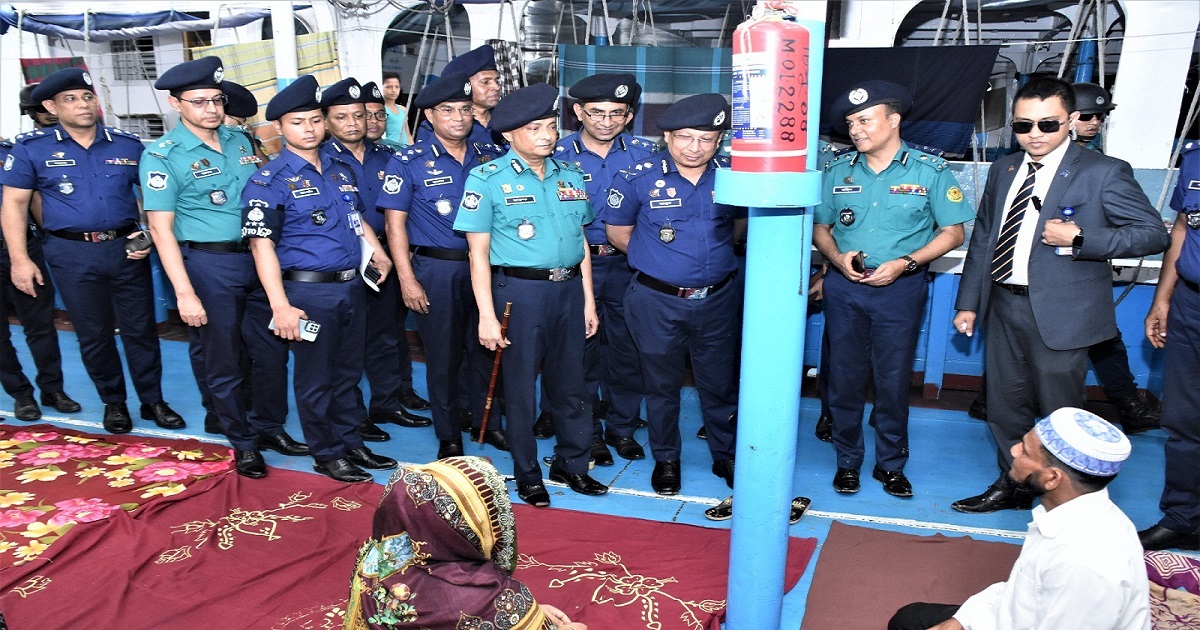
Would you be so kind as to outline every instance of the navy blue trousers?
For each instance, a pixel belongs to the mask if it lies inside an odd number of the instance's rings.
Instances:
[[[366,419],[360,402],[358,386],[363,372],[366,316],[366,288],[359,278],[347,282],[319,283],[284,281],[285,291],[291,305],[304,311],[310,320],[322,324],[316,341],[296,341],[289,344],[294,357],[294,387],[299,417],[306,442],[316,462],[323,463],[343,458],[347,451],[362,447],[363,443],[356,430]]]
[[[1200,406],[1200,390],[1196,385],[1196,375],[1200,373],[1200,294],[1182,282],[1177,282],[1170,304],[1164,374],[1161,425],[1169,437],[1165,445],[1165,483],[1159,506],[1165,514],[1159,524],[1173,531],[1200,534],[1200,418],[1196,415]]]
[[[633,274],[625,255],[612,256],[592,256],[593,292],[600,324],[599,332],[587,341],[585,348],[586,385],[588,393],[597,393],[608,404],[607,421],[608,429],[617,436],[633,436],[634,422],[640,415],[642,399],[642,376],[639,355],[626,321],[624,299]],[[593,427],[596,435],[600,435],[602,428],[598,420]],[[598,398],[593,394],[593,405]]]
[[[412,368],[408,342],[405,333],[405,326],[408,310],[402,299],[399,284],[394,277],[389,277],[379,286],[380,292],[366,289],[366,327],[365,374],[370,387],[369,409],[371,413],[391,413],[401,410],[400,390],[412,387]]]
[[[487,382],[491,367],[478,341],[478,313],[471,285],[469,262],[442,260],[414,254],[411,263],[416,277],[424,289],[429,302],[428,314],[416,314],[416,323],[424,345],[427,387],[435,432],[439,440],[449,441],[462,439],[457,421],[452,412],[461,396],[465,397],[477,422],[481,419],[485,401]],[[498,420],[488,426],[499,428]]]
[[[680,460],[681,442],[679,429],[680,393],[685,377],[686,355],[690,354],[692,372],[707,433],[707,443],[714,461],[733,460],[735,453],[735,431],[738,375],[737,371],[736,342],[740,293],[730,284],[702,299],[690,300],[662,293],[633,281],[627,287],[625,301],[626,320],[641,359],[651,451],[656,461]]]
[[[154,298],[149,259],[133,260],[126,259],[125,238],[98,243],[67,240],[49,234],[44,243],[47,261],[75,329],[84,365],[103,403],[126,403],[126,390],[120,355],[115,342],[114,329],[119,327],[122,343],[133,384],[142,404],[161,402],[161,355],[155,319]]]
[[[270,316],[250,253],[226,253],[197,250],[184,246],[182,250],[184,264],[193,287],[205,310],[208,322],[202,327],[190,327],[192,345],[189,349],[194,361],[198,354],[201,361],[201,375],[212,412],[216,414],[232,446],[241,450],[255,449],[258,435],[274,436],[282,433],[287,411],[287,346],[268,329]],[[247,413],[251,406],[255,413]]]
[[[55,308],[55,291],[47,270],[41,244],[37,238],[28,233],[27,249],[30,257],[41,271],[46,285],[36,287],[37,294],[34,298],[16,288],[11,281],[11,265],[5,249],[0,244],[0,337],[0,385],[12,397],[32,395],[33,386],[23,372],[13,344],[8,323],[10,315],[15,314],[23,327],[26,342],[37,370],[36,381],[39,390],[44,394],[63,391],[63,379],[60,350],[54,322]]]
[[[572,473],[587,473],[592,431],[591,404],[585,388],[583,358],[586,335],[583,306],[583,285],[580,277],[561,282],[519,279],[496,273],[491,282],[497,318],[502,318],[506,302],[512,302],[511,316],[506,336],[512,344],[504,349],[501,362],[507,421],[506,433],[518,483],[530,484],[542,482],[541,466],[537,459],[537,445],[531,429],[538,413],[536,397],[538,372],[542,373],[549,400],[557,441],[555,451],[563,470]]]
[[[902,276],[890,285],[877,287],[851,282],[839,273],[827,273],[824,285],[826,328],[829,344],[828,398],[833,422],[833,437],[838,467],[858,469],[863,465],[865,449],[862,424],[869,378],[874,375],[876,432],[875,467],[886,471],[901,471],[908,459],[908,393],[916,345],[927,297],[927,279],[924,273]]]

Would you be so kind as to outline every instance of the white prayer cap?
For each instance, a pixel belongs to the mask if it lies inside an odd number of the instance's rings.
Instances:
[[[1112,476],[1117,474],[1123,461],[1127,459],[1131,450],[1131,445],[1127,437],[1119,429],[1093,413],[1073,407],[1065,407],[1057,410],[1037,423],[1034,429],[1044,447],[1069,466],[1082,472],[1098,476]]]

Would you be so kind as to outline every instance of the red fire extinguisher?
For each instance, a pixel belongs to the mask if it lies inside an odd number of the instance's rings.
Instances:
[[[747,172],[805,172],[807,163],[808,116],[809,30],[795,21],[795,9],[782,2],[761,2],[755,7],[752,17],[737,27],[733,40],[732,159],[732,169]]]

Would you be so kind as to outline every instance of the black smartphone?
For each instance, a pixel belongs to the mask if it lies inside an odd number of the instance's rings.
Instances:
[[[152,245],[152,240],[148,231],[143,230],[135,237],[127,240],[124,247],[129,254],[143,251],[149,249]]]
[[[866,271],[864,260],[864,255],[862,251],[858,251],[854,256],[851,262],[852,270],[858,273],[865,273]]]

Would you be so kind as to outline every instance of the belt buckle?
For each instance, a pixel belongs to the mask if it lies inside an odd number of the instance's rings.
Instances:
[[[711,287],[707,287],[684,289],[682,298],[689,300],[698,300],[707,298]]]
[[[571,278],[572,268],[564,267],[550,269],[549,280],[553,282],[558,282],[568,280]]]
[[[338,280],[341,282],[349,281],[349,280],[353,279],[356,270],[350,269],[338,272]]]
[[[599,256],[611,256],[616,254],[617,250],[614,245],[608,244],[604,244],[599,247]]]
[[[95,243],[106,242],[115,238],[115,230],[107,230],[109,231],[94,232],[90,233],[90,240]]]

